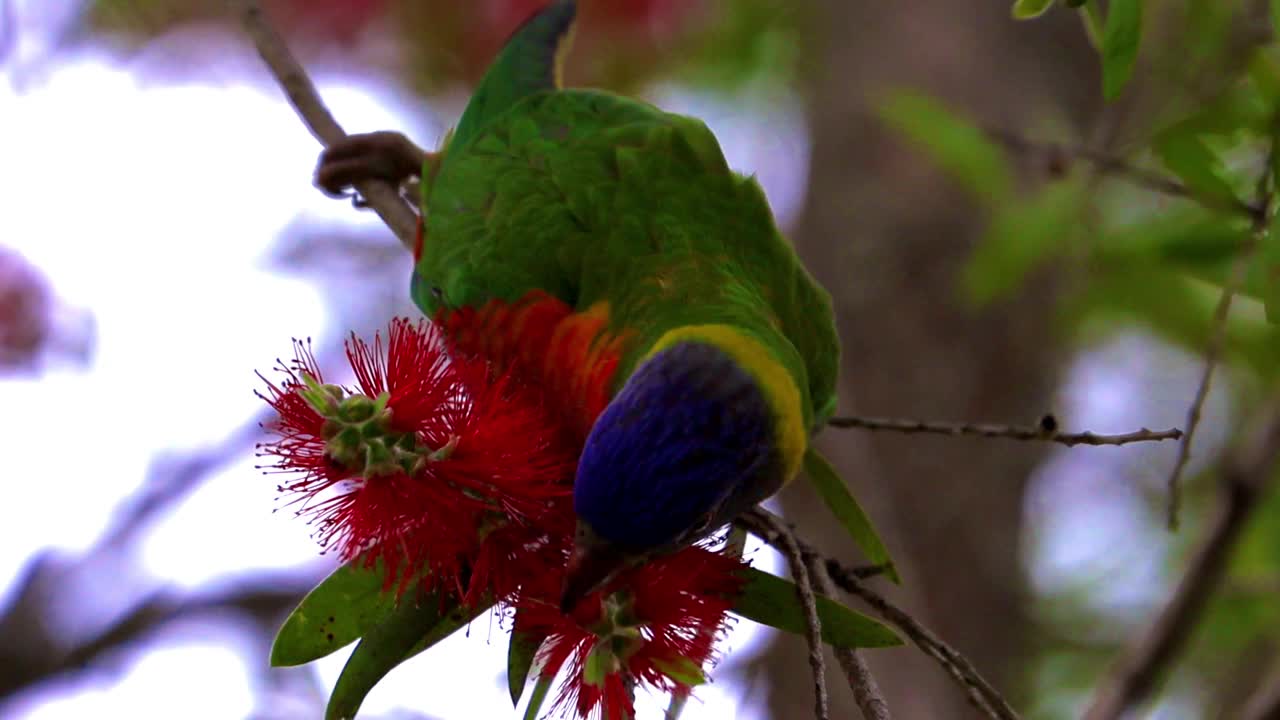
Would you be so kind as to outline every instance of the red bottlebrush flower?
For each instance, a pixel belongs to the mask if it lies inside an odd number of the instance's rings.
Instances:
[[[300,474],[279,489],[303,505],[298,512],[317,523],[320,543],[348,560],[361,554],[367,564],[384,563],[388,583],[402,590],[419,575],[428,588],[452,584],[458,593],[472,599],[487,591],[499,596],[512,591],[522,575],[506,565],[521,566],[538,548],[546,514],[565,515],[576,455],[535,399],[508,376],[494,374],[481,360],[449,357],[435,326],[396,318],[389,327],[385,348],[380,333],[371,346],[352,336],[346,351],[356,377],[355,389],[324,384],[310,346],[295,342],[295,359],[279,367],[286,377],[279,386],[268,381],[268,394],[259,393],[279,414],[269,428],[279,438],[262,446],[260,454],[277,458],[268,471]]]
[[[726,616],[743,584],[742,561],[696,545],[657,559],[626,573],[577,606],[572,616],[559,613],[557,600],[563,573],[554,573],[542,583],[524,587],[515,603],[521,608],[521,626],[549,634],[540,652],[543,677],[553,677],[566,667],[567,676],[555,702],[560,712],[572,707],[582,718],[598,714],[606,720],[623,720],[635,715],[626,685],[628,680],[667,692],[686,693],[703,681],[703,666],[713,658],[714,643],[725,627]]]

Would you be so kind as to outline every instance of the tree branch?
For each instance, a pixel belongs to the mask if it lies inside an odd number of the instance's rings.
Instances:
[[[33,641],[36,646],[0,654],[0,683],[0,699],[6,698],[36,684],[66,673],[79,671],[95,663],[114,650],[128,646],[172,622],[201,615],[228,611],[249,617],[265,625],[276,622],[300,601],[315,579],[307,573],[258,575],[229,587],[185,597],[169,589],[156,591],[99,632],[69,647],[60,647],[40,621],[41,616],[30,612],[35,605],[43,613],[50,598],[42,592],[45,582],[24,582],[24,587],[39,587],[35,594],[23,594],[5,611],[5,618],[36,620],[35,627],[27,627],[27,637],[8,635],[9,639]],[[39,562],[27,572],[43,577],[50,565]]]
[[[1044,415],[1037,426],[1017,426],[997,424],[959,423],[876,417],[846,416],[830,418],[827,424],[833,427],[896,432],[908,434],[935,434],[953,436],[977,436],[991,438],[1003,438],[1024,441],[1040,441],[1057,443],[1068,446],[1083,445],[1101,446],[1106,445],[1118,446],[1138,442],[1173,440],[1181,438],[1183,434],[1179,428],[1157,431],[1144,428],[1124,434],[1104,435],[1091,432],[1065,433],[1058,430],[1056,418],[1052,415]]]
[[[986,127],[983,132],[1010,151],[1025,156],[1042,158],[1051,175],[1063,175],[1071,162],[1086,162],[1103,174],[1121,178],[1135,185],[1160,194],[1190,200],[1210,209],[1240,214],[1255,222],[1265,218],[1267,210],[1263,203],[1250,204],[1235,198],[1226,198],[1199,193],[1173,177],[1132,165],[1123,159],[1085,146],[1031,140],[1015,132],[995,127]]]
[[[1280,716],[1280,668],[1273,668],[1263,682],[1246,701],[1240,716],[1242,720],[1272,720]]]
[[[1171,598],[1153,622],[1130,645],[1097,690],[1085,720],[1112,720],[1120,717],[1126,710],[1143,702],[1185,645],[1201,616],[1210,597],[1222,581],[1230,555],[1272,476],[1280,453],[1280,397],[1270,403],[1263,417],[1244,442],[1223,461],[1221,472],[1221,497],[1216,517],[1194,553],[1190,565]]]
[[[834,647],[833,652],[845,673],[850,686],[854,693],[856,702],[867,720],[890,720],[891,716],[887,702],[884,698],[866,662],[854,648]],[[814,553],[802,553],[804,562],[810,575],[814,580],[819,592],[829,597],[835,597],[836,593],[825,560]]]
[[[266,20],[260,5],[252,0],[228,0],[230,7],[241,20],[243,27],[254,43],[260,55],[284,92],[288,100],[313,136],[326,147],[345,139],[347,135],[320,98],[309,76],[293,56],[284,41]],[[403,246],[411,251],[415,248],[417,229],[417,214],[401,196],[398,188],[379,180],[363,180],[353,183],[366,204],[373,209],[398,238]]]
[[[788,560],[805,616],[806,624],[806,638],[809,649],[809,661],[814,681],[815,703],[814,715],[819,720],[829,720],[828,699],[825,678],[825,663],[821,633],[821,623],[818,613],[813,585],[797,539],[781,518],[770,516],[762,520],[767,523],[778,542],[780,550]],[[873,716],[866,716],[871,720]]]
[[[1232,266],[1228,280],[1224,286],[1211,321],[1211,335],[1205,351],[1205,362],[1195,395],[1188,409],[1185,435],[1179,444],[1176,462],[1167,480],[1168,500],[1168,528],[1176,531],[1181,501],[1181,477],[1190,458],[1191,443],[1201,418],[1202,409],[1209,392],[1213,375],[1225,344],[1227,321],[1234,296],[1243,284],[1255,250],[1264,239],[1268,230],[1268,218],[1271,213],[1273,190],[1270,186],[1271,170],[1278,147],[1273,142],[1256,185],[1256,205],[1259,210],[1252,218],[1252,232],[1248,243],[1241,249]]]
[[[821,554],[805,542],[795,538],[801,552],[825,561],[825,569],[835,584],[866,602],[879,615],[900,631],[928,656],[936,660],[951,677],[964,689],[972,704],[988,717],[1000,720],[1018,720],[1017,714],[999,692],[984,679],[966,658],[935,635],[912,616],[866,586],[858,576],[858,569],[845,567]],[[784,540],[773,528],[777,517],[759,507],[741,515],[737,522],[768,544],[785,553]]]

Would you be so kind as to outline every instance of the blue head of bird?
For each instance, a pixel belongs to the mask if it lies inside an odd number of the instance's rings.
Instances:
[[[758,379],[724,350],[709,342],[679,341],[644,360],[593,425],[579,463],[573,493],[578,529],[563,591],[562,606],[570,611],[578,601],[626,568],[656,554],[670,551],[698,540],[779,489],[785,473],[777,445],[774,412]]]

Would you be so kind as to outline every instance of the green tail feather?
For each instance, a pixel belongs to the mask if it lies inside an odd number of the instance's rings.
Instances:
[[[479,84],[460,120],[451,140],[451,148],[461,148],[489,124],[527,96],[558,87],[558,63],[568,45],[576,14],[576,2],[572,0],[557,0],[530,18],[512,34]]]

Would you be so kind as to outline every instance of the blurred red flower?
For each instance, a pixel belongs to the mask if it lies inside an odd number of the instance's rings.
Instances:
[[[295,39],[337,43],[345,45],[353,44],[365,28],[384,15],[388,4],[386,0],[270,0],[266,5],[267,12],[277,19],[279,28]]]

